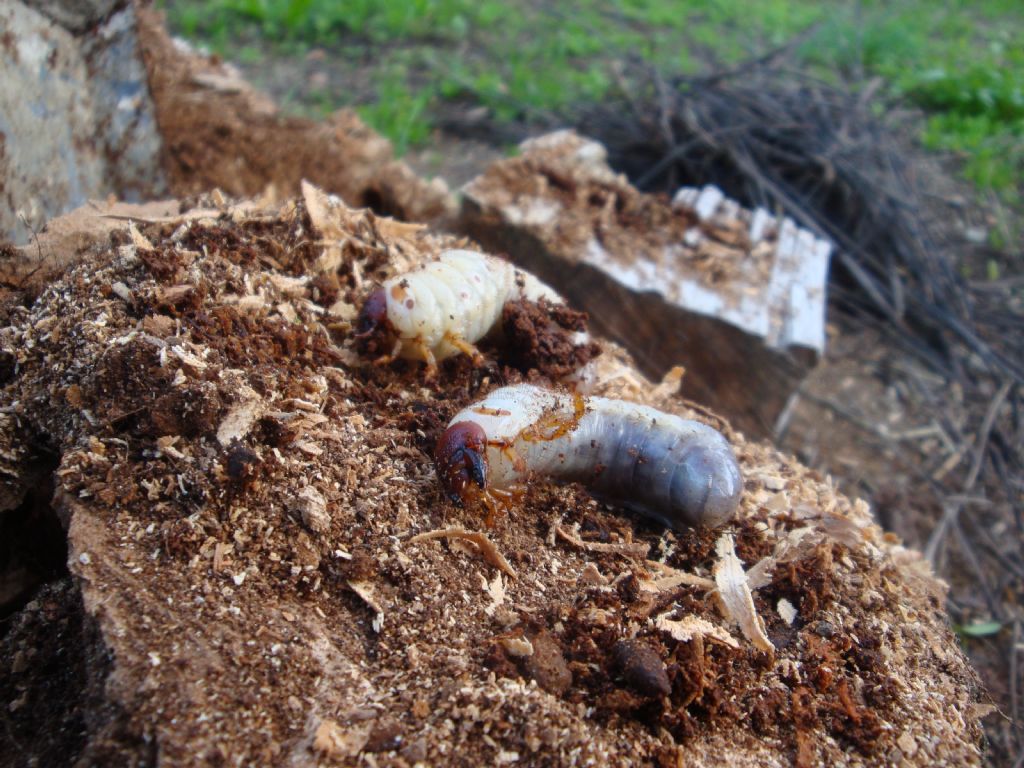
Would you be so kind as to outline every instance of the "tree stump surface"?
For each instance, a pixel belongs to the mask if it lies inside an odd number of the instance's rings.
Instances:
[[[307,187],[306,197],[274,209],[242,204],[121,229],[85,263],[75,261],[32,303],[0,306],[0,347],[4,360],[0,409],[0,474],[6,487],[0,523],[27,516],[32,484],[49,467],[55,488],[49,517],[66,526],[69,575],[54,581],[8,619],[0,644],[0,694],[6,710],[0,753],[23,765],[33,758],[96,764],[256,764],[503,765],[507,764],[755,766],[980,764],[982,694],[943,611],[944,588],[920,557],[873,524],[867,505],[839,494],[827,480],[767,445],[749,440],[674,394],[673,380],[652,385],[610,341],[597,359],[596,390],[716,424],[733,442],[746,482],[737,519],[724,530],[668,531],[593,498],[577,485],[555,486],[540,478],[488,529],[481,509],[452,507],[439,487],[429,453],[451,415],[501,383],[537,375],[508,366],[500,340],[482,344],[483,363],[452,357],[429,384],[417,364],[375,365],[352,352],[351,318],[374,283],[466,241],[346,208]],[[731,609],[716,594],[742,598]]]

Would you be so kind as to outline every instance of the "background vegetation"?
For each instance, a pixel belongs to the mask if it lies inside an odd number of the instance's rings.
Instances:
[[[982,190],[994,190],[1005,203],[1020,203],[1020,180],[1024,166],[1024,7],[1016,0],[919,0],[846,2],[810,0],[764,0],[755,4],[736,0],[574,0],[551,9],[547,4],[496,0],[211,0],[176,0],[166,5],[172,29],[231,59],[300,56],[322,50],[340,76],[306,94],[299,106],[324,111],[347,105],[357,107],[367,122],[394,141],[399,151],[426,142],[446,106],[477,104],[498,121],[527,121],[601,99],[616,85],[618,68],[625,59],[637,56],[659,67],[666,75],[694,73],[762,54],[799,37],[795,60],[821,78],[866,83],[880,77],[884,97],[922,109],[921,140],[930,148],[951,152],[963,160],[963,173]],[[347,89],[344,74],[359,68],[356,86]]]

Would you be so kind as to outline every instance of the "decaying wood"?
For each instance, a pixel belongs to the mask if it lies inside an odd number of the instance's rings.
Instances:
[[[628,348],[646,374],[659,377],[678,363],[687,369],[682,392],[728,415],[735,425],[753,434],[767,434],[799,380],[824,348],[826,281],[831,246],[786,219],[779,220],[763,209],[745,211],[714,187],[680,189],[673,202],[638,192],[605,165],[603,148],[568,131],[524,142],[520,156],[499,162],[465,188],[461,224],[467,233],[533,271],[590,314],[595,327]]]
[[[452,237],[384,224],[367,212],[320,205],[315,239],[302,198],[274,212],[231,206],[221,218],[138,223],[58,278],[33,304],[6,308],[0,342],[7,364],[0,404],[0,478],[24,497],[31,453],[46,450],[56,466],[53,515],[66,521],[70,576],[53,584],[11,619],[0,645],[0,689],[5,707],[4,752],[43,762],[57,752],[82,763],[255,764],[657,764],[790,766],[796,757],[819,765],[980,764],[980,691],[941,609],[944,591],[923,560],[873,523],[866,505],[841,496],[829,482],[770,447],[733,435],[746,486],[727,545],[715,546],[719,533],[664,531],[574,487],[532,483],[484,535],[481,510],[453,507],[441,491],[428,455],[450,416],[499,380],[519,377],[499,344],[485,349],[485,368],[456,358],[427,386],[412,368],[372,366],[351,352],[351,336],[325,325],[339,296],[358,301],[357,274],[375,280],[460,242]],[[604,341],[594,369],[596,393],[651,403],[691,418],[706,418],[638,373],[621,349]],[[727,583],[739,586],[741,607],[720,611],[710,594]],[[508,570],[481,557],[485,540],[505,559]],[[723,622],[755,620],[742,637]],[[453,534],[448,546],[409,542]]]

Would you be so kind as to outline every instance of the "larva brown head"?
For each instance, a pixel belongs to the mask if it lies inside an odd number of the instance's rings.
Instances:
[[[395,340],[395,333],[388,319],[387,304],[387,296],[385,288],[379,287],[370,294],[363,306],[358,317],[355,329],[358,350],[363,354],[381,353],[385,354],[391,350]]]
[[[447,495],[454,501],[461,503],[485,490],[487,472],[486,449],[486,435],[479,425],[468,420],[450,425],[440,438],[435,448],[434,459],[438,476]]]

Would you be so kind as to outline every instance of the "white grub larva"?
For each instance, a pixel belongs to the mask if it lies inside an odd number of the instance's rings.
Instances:
[[[524,299],[537,302],[543,299],[552,304],[565,303],[559,295],[535,277],[498,258],[467,250],[447,250],[438,259],[408,273],[391,278],[369,296],[361,311],[357,324],[357,336],[364,351],[383,354],[378,360],[386,363],[398,357],[426,362],[431,373],[436,367],[436,362],[461,353],[478,358],[479,354],[473,345],[499,325],[506,302]],[[583,332],[575,343],[584,343],[590,338]]]
[[[595,493],[675,528],[723,525],[734,516],[742,490],[741,473],[730,444],[719,431],[701,423],[630,402],[549,390],[531,385],[515,385],[495,390],[483,400],[458,412],[440,439],[435,450],[435,462],[441,482],[451,499],[464,502],[478,499],[488,507],[490,520],[499,504],[514,496],[532,476],[548,476],[562,481],[582,483]]]

